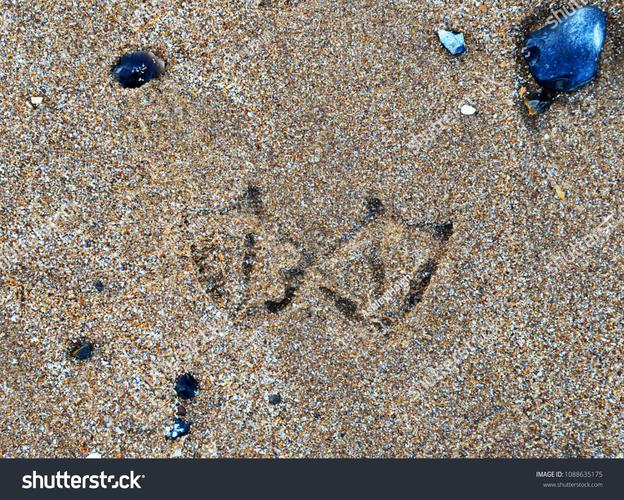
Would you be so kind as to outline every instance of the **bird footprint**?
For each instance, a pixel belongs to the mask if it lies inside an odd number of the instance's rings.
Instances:
[[[255,312],[261,309],[276,314],[286,308],[292,301],[303,277],[307,258],[302,245],[290,236],[283,234],[279,227],[265,216],[261,194],[258,188],[250,186],[237,206],[224,214],[212,215],[202,235],[191,248],[191,254],[201,286],[214,304],[221,309]]]

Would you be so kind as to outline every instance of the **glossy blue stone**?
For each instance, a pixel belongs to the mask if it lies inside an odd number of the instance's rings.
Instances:
[[[601,9],[591,6],[578,9],[559,21],[553,20],[545,27],[532,33],[526,38],[523,54],[528,63],[530,71],[537,82],[545,88],[558,91],[573,91],[585,85],[594,79],[599,69],[599,60],[604,44],[606,33],[606,15]]]
[[[175,390],[178,396],[182,399],[190,399],[194,397],[198,388],[198,383],[196,379],[192,375],[187,373],[177,377],[175,386]]]
[[[151,80],[158,77],[164,70],[165,64],[151,52],[147,51],[137,51],[128,53],[122,56],[113,69],[113,76],[123,88],[136,88],[140,87]]]
[[[453,55],[457,55],[462,53],[465,51],[464,34],[445,30],[438,30],[437,34],[441,42],[446,49]]]

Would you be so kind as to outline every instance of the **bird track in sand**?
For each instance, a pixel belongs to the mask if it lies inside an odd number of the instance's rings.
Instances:
[[[264,206],[260,189],[250,185],[236,205],[222,213],[208,215],[208,226],[191,247],[191,255],[201,287],[215,306],[225,312],[252,316],[263,313],[278,314],[287,309],[303,294],[327,301],[347,320],[371,324],[381,329],[394,325],[416,308],[425,295],[446,252],[453,229],[451,222],[409,224],[384,206],[381,200],[374,198],[366,200],[364,212],[341,237],[315,253],[307,250],[303,238],[287,234],[272,221]]]

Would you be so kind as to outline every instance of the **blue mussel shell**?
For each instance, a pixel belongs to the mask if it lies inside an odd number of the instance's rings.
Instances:
[[[573,91],[587,84],[595,78],[599,67],[599,60],[604,44],[606,32],[606,15],[600,8],[589,6],[579,9],[561,19],[551,17],[547,26],[530,34],[526,39],[523,54],[536,81],[545,88],[557,91]]]

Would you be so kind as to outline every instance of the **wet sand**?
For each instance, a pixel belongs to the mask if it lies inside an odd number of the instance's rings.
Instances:
[[[544,2],[503,0],[480,3],[341,0],[218,1],[206,2],[5,2],[0,24],[0,241],[4,247],[0,275],[0,451],[3,457],[83,457],[95,452],[107,457],[623,457],[624,262],[622,197],[624,129],[621,101],[624,84],[624,4],[620,1],[595,2],[607,12],[609,25],[600,74],[595,82],[558,100],[546,114],[532,120],[522,104],[523,87],[536,88],[518,54],[526,28],[549,14]],[[123,89],[111,79],[111,67],[125,51],[150,49],[167,63],[165,75],[138,89]],[[192,402],[183,402],[191,433],[174,441],[164,438],[180,403],[173,389],[176,376],[190,371],[201,386]],[[464,31],[468,50],[459,57],[449,56],[434,34],[439,27]],[[94,342],[93,358],[79,362],[68,355],[78,338]],[[472,117],[459,113],[465,103],[478,109]],[[282,402],[270,405],[268,396],[280,393]]]

